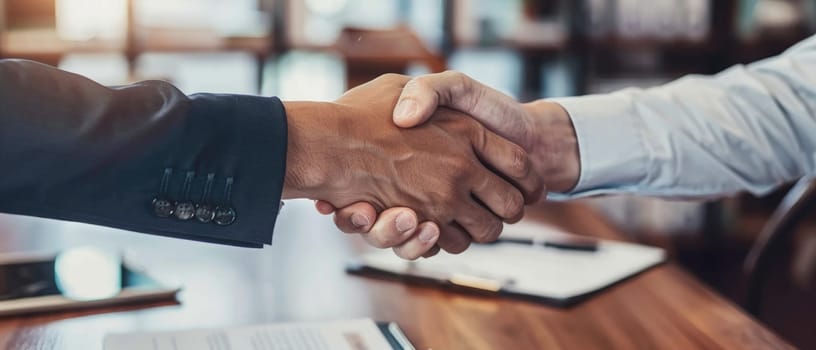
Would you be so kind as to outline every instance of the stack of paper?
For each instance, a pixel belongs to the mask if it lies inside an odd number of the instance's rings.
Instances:
[[[414,349],[395,324],[378,324],[369,319],[315,323],[285,323],[221,329],[134,333],[126,334],[114,334],[106,336],[104,343],[104,350],[320,350],[382,350],[386,349],[407,350]]]

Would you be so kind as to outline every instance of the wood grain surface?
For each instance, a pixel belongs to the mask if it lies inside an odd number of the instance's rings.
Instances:
[[[526,301],[458,293],[345,274],[343,266],[350,258],[369,249],[356,237],[344,235],[334,228],[330,218],[317,216],[310,202],[289,202],[278,222],[273,245],[262,250],[228,247],[149,236],[80,224],[14,216],[0,216],[0,251],[54,251],[62,248],[89,245],[122,250],[130,260],[136,261],[165,283],[180,283],[184,288],[178,304],[172,302],[0,319],[0,345],[6,349],[101,349],[105,333],[219,327],[286,321],[315,321],[365,317],[398,322],[419,349],[738,349],[787,349],[792,347],[734,305],[720,297],[673,263],[654,268],[567,310]],[[582,203],[546,204],[528,213],[527,219],[546,222],[576,233],[623,240],[623,234]]]

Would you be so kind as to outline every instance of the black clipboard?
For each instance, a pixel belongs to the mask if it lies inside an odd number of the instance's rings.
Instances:
[[[399,274],[365,265],[359,261],[353,261],[346,264],[346,272],[355,275],[408,283],[416,285],[422,285],[445,289],[457,292],[486,296],[503,296],[564,308],[570,307],[588,299],[595,295],[631,279],[664,263],[663,261],[631,274],[615,282],[590,292],[566,298],[554,298],[545,296],[514,292],[499,285],[481,285],[477,283],[463,283],[446,279],[436,279],[431,277],[423,276]]]

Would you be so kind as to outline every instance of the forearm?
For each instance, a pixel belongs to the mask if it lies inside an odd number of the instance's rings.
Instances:
[[[28,61],[0,61],[0,160],[5,170],[0,186],[0,211],[85,222],[162,235],[253,246],[270,242],[283,181],[286,149],[286,122],[282,108],[276,99],[246,96],[202,94],[188,97],[169,84],[162,82],[146,82],[115,88],[107,88],[82,77]],[[234,207],[238,218],[227,226],[155,215],[150,202],[160,195],[173,202],[186,201]],[[163,191],[160,185],[168,169],[170,173],[167,188]],[[204,192],[210,173],[212,177],[211,193],[205,196]],[[231,194],[225,194],[227,180],[232,182]],[[185,194],[184,183],[191,174],[192,179]]]
[[[816,174],[816,97],[816,52],[813,38],[781,56],[747,66],[738,66],[712,77],[690,76],[664,86],[647,90],[631,89],[611,94],[555,100],[568,110],[575,125],[581,156],[581,176],[574,195],[625,193],[678,197],[705,197],[725,195],[745,190],[758,194],[766,193],[780,184],[805,176]]]

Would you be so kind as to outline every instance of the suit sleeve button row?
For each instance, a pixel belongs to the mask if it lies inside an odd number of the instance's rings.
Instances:
[[[195,172],[187,172],[181,193],[180,199],[175,201],[170,199],[167,193],[173,170],[167,167],[164,171],[158,194],[151,202],[154,216],[161,218],[168,218],[173,217],[180,221],[188,221],[194,219],[201,223],[214,223],[221,226],[231,225],[237,219],[237,213],[233,207],[226,204],[212,205],[211,194],[215,178],[214,174],[208,174],[201,200],[196,203],[189,199],[190,191]],[[234,179],[230,176],[226,181],[223,199],[223,203],[229,203]]]

